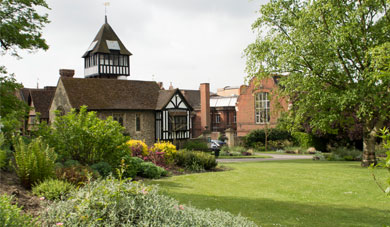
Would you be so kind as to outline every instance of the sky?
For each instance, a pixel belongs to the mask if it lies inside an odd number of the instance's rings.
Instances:
[[[107,9],[108,22],[129,51],[133,54],[130,58],[130,80],[162,81],[166,89],[171,83],[175,88],[186,89],[198,89],[200,83],[210,83],[211,92],[226,86],[239,86],[245,83],[245,58],[242,57],[244,49],[255,40],[256,35],[251,29],[252,24],[258,16],[257,11],[268,0],[111,0]],[[49,46],[49,50],[30,53],[26,51],[19,51],[22,60],[8,55],[0,56],[0,64],[6,66],[8,72],[15,74],[17,81],[30,88],[56,85],[59,78],[59,69],[75,69],[75,77],[84,78],[84,63],[81,57],[87,49],[104,22],[105,9],[104,0],[68,0],[64,1],[52,0],[46,0],[51,10],[47,12],[51,23],[44,28],[43,35]]]

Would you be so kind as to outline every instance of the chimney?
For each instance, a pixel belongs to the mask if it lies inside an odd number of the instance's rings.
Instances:
[[[210,92],[209,83],[201,83],[200,86],[199,91],[200,89],[200,94],[201,114],[201,128],[202,132],[205,130],[210,130]]]
[[[169,90],[173,90],[174,88],[172,84],[172,82],[170,82]]]
[[[159,86],[160,90],[164,90],[163,83],[164,82],[157,82],[158,86]]]
[[[60,69],[59,72],[60,76],[63,77],[69,78],[73,78],[75,71],[76,70],[70,69]]]

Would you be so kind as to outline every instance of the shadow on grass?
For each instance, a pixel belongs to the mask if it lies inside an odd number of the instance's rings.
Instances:
[[[390,212],[387,210],[375,209],[367,207],[354,208],[335,205],[321,204],[308,204],[289,201],[279,201],[261,198],[258,199],[242,197],[210,196],[204,195],[177,193],[164,193],[175,198],[185,204],[189,204],[202,209],[206,208],[223,210],[246,217],[260,225],[265,226],[277,225],[288,226],[384,226],[390,224]],[[174,183],[172,187],[178,187]]]

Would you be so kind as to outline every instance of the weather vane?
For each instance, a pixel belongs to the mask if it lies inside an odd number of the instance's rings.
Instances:
[[[105,10],[105,21],[107,24],[107,7],[111,4],[108,2],[104,2]]]

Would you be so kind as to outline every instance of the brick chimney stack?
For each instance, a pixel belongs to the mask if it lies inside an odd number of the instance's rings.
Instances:
[[[200,86],[199,91],[200,89],[200,94],[201,114],[201,128],[202,132],[205,130],[211,130],[210,125],[210,92],[209,83],[201,83]]]
[[[60,76],[63,77],[69,78],[73,78],[74,74],[75,74],[75,70],[71,69],[60,69],[59,72]]]

